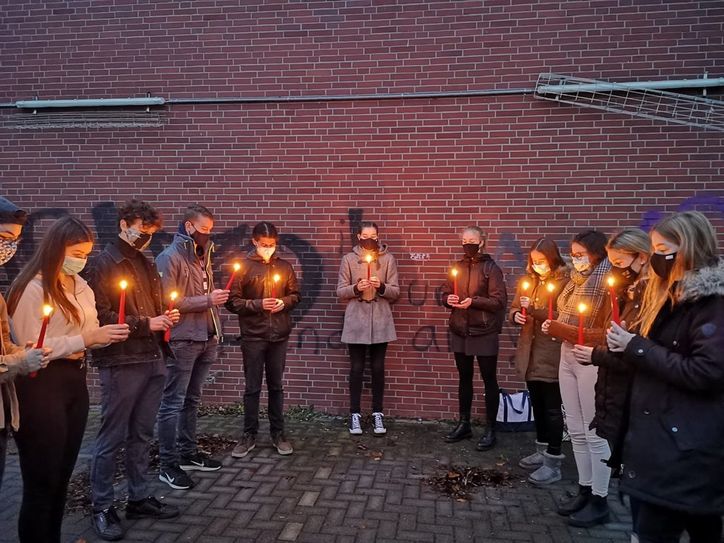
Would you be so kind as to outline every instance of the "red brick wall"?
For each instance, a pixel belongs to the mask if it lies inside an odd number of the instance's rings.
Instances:
[[[348,361],[338,337],[344,308],[333,296],[340,256],[351,248],[350,228],[361,218],[377,221],[399,262],[403,295],[394,308],[399,338],[388,353],[386,409],[390,414],[428,418],[453,417],[457,411],[456,372],[446,344],[446,311],[438,304],[435,290],[459,249],[458,233],[463,226],[477,223],[489,232],[489,250],[503,267],[511,287],[521,271],[526,248],[539,235],[550,235],[565,245],[575,231],[594,226],[605,231],[651,223],[659,215],[681,207],[705,210],[723,232],[722,134],[535,100],[531,94],[474,98],[251,104],[177,105],[166,107],[161,128],[101,128],[23,129],[12,127],[20,115],[12,109],[0,109],[0,180],[2,194],[30,208],[38,219],[67,210],[99,225],[102,239],[112,234],[108,205],[136,195],[157,204],[167,216],[166,232],[174,232],[181,206],[201,201],[217,214],[218,281],[229,276],[224,264],[248,242],[250,228],[259,220],[274,221],[285,235],[286,256],[298,265],[305,298],[290,345],[286,387],[288,404],[303,404],[337,413],[346,411]],[[3,59],[0,104],[30,98],[117,97],[155,95],[168,98],[303,95],[532,88],[539,73],[548,71],[609,80],[658,79],[724,75],[724,52],[721,29],[724,7],[715,2],[372,2],[109,2],[16,2],[4,8],[0,25]],[[227,344],[205,397],[210,402],[239,402],[244,388],[239,348]],[[506,326],[499,368],[504,387],[520,388],[511,363],[516,330]],[[7,282],[26,258],[47,221],[36,220],[14,265],[0,272],[0,281]],[[227,314],[224,330],[233,337],[238,327]],[[160,235],[153,249],[158,252],[167,238]]]

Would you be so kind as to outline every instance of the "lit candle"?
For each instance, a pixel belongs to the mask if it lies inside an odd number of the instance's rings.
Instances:
[[[126,290],[128,286],[128,282],[125,280],[121,280],[119,284],[121,291],[119,305],[118,320],[118,324],[125,324],[125,316],[126,294]]]
[[[277,295],[277,284],[280,280],[280,275],[276,273],[273,277],[272,293],[271,297],[276,299]]]
[[[584,343],[584,322],[585,318],[584,315],[587,308],[586,304],[580,302],[578,305],[579,318],[578,323],[578,344],[583,345]]]
[[[168,311],[172,311],[174,308],[176,298],[177,299],[178,295],[177,291],[172,291],[170,294],[170,301],[168,307]],[[165,341],[168,342],[170,341],[171,330],[170,328],[165,331],[164,338]]]
[[[457,268],[453,268],[451,272],[453,277],[453,294],[458,297],[458,281],[457,277],[459,272],[458,272]]]
[[[552,283],[548,283],[546,288],[548,292],[548,320],[553,320],[553,306],[554,298],[553,293],[555,289],[555,285]]]
[[[371,254],[367,254],[365,258],[365,259],[367,263],[367,280],[369,281],[371,277],[371,263],[373,259],[372,255]]]
[[[50,316],[53,310],[53,306],[45,305],[43,307],[43,318],[40,331],[36,345],[36,348],[41,349],[43,348],[44,340],[49,322]],[[37,375],[37,371],[30,373],[30,377],[34,379]]]
[[[620,325],[620,313],[618,299],[614,287],[615,283],[615,279],[610,275],[607,280],[609,287],[609,291],[611,300],[612,314],[612,319],[615,323]]]
[[[232,273],[228,282],[226,285],[225,290],[230,290],[231,287],[236,273],[240,270],[241,266],[238,262],[234,264]]]
[[[530,286],[530,284],[528,281],[524,281],[521,286],[522,293],[526,293]],[[521,314],[525,317],[527,314],[527,307],[523,306],[521,306]],[[527,296],[523,296],[522,295],[521,300],[525,299],[528,300]]]

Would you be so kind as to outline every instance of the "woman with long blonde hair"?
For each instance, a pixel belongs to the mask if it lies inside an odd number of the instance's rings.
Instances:
[[[653,253],[650,259],[651,273],[646,287],[636,335],[613,323],[606,337],[610,351],[623,353],[623,358],[636,370],[631,393],[629,421],[623,452],[624,472],[621,485],[622,490],[640,502],[636,528],[641,543],[677,541],[685,529],[693,543],[720,542],[724,500],[724,263],[718,256],[716,234],[711,224],[702,213],[690,211],[672,215],[655,226],[650,234]]]

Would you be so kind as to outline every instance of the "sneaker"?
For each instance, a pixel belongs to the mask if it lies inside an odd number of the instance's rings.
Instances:
[[[151,495],[145,499],[137,501],[128,501],[126,508],[126,519],[133,519],[151,518],[155,519],[170,519],[178,517],[180,513],[178,508],[169,504],[164,504]]]
[[[286,439],[283,433],[279,433],[272,437],[272,441],[273,445],[277,450],[280,455],[291,455],[293,452],[293,448],[291,444]]]
[[[383,413],[379,412],[375,412],[372,414],[373,418],[373,431],[375,435],[384,435],[387,431],[384,425],[383,419],[384,417]]]
[[[222,463],[202,453],[198,452],[192,455],[181,456],[180,464],[179,466],[182,470],[189,471],[216,471],[222,468]]]
[[[255,440],[256,436],[253,434],[245,433],[232,451],[231,456],[234,458],[242,458],[246,456],[249,452],[255,448]]]
[[[185,471],[178,466],[172,466],[166,469],[161,469],[159,475],[159,480],[169,485],[171,488],[179,490],[186,490],[191,488],[196,485],[193,480],[185,473]]]
[[[112,506],[107,509],[98,512],[94,511],[92,515],[92,525],[95,532],[100,538],[106,541],[116,541],[120,540],[124,537],[125,533],[121,524],[121,521],[114,506]]]
[[[353,435],[359,435],[363,433],[361,425],[361,414],[357,413],[352,413],[350,417],[349,433]]]

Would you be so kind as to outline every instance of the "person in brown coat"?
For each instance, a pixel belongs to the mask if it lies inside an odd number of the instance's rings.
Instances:
[[[390,305],[398,299],[400,294],[396,261],[385,244],[379,244],[377,224],[371,222],[362,222],[358,230],[359,244],[343,257],[340,267],[336,294],[346,305],[341,341],[348,345],[351,366],[349,382],[350,392],[350,433],[354,435],[361,434],[361,390],[366,356],[369,351],[372,374],[373,434],[379,436],[386,434],[383,417],[384,363],[388,343],[397,339],[392,312]]]
[[[544,334],[541,330],[542,323],[549,318],[555,318],[555,302],[563,287],[569,280],[570,271],[561,256],[557,244],[552,240],[540,237],[532,246],[528,257],[527,276],[520,280],[509,314],[510,321],[521,327],[515,357],[516,367],[521,378],[525,380],[528,388],[536,426],[536,452],[520,460],[519,465],[526,469],[534,469],[528,480],[535,485],[547,485],[561,480],[560,466],[563,425],[562,403],[558,378],[561,344],[557,338]]]
[[[449,278],[442,290],[444,305],[452,310],[449,321],[449,346],[454,355],[459,375],[459,404],[460,420],[457,426],[445,437],[445,441],[451,443],[472,437],[470,418],[473,396],[473,369],[476,356],[485,387],[485,395],[487,426],[476,448],[481,451],[491,449],[496,442],[494,426],[499,404],[499,388],[496,375],[500,333],[505,316],[507,294],[502,271],[489,254],[481,252],[485,245],[485,236],[480,228],[472,226],[465,229],[462,234],[464,257],[455,264],[453,271],[458,273],[455,278]]]

